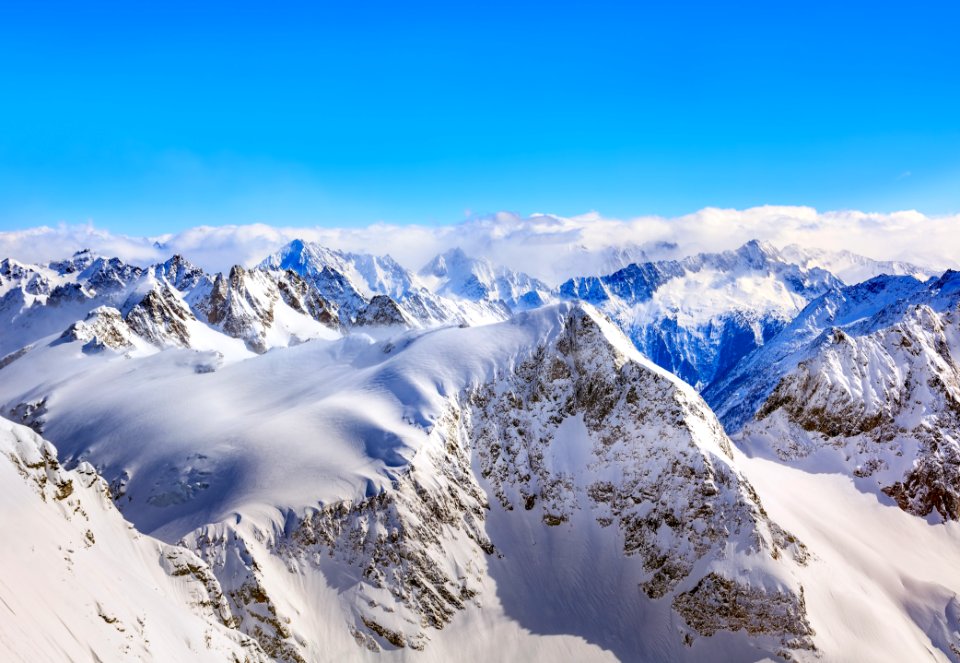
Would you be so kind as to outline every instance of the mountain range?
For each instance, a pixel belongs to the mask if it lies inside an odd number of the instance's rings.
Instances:
[[[0,652],[6,660],[439,661],[456,660],[925,660],[960,660],[960,275],[839,253],[750,242],[736,250],[651,261],[638,249],[593,259],[612,270],[552,284],[452,248],[412,271],[386,255],[345,252],[298,239],[253,263],[212,275],[178,255],[155,265],[132,265],[85,251],[46,264],[0,261],[0,436],[5,546],[1,584]]]

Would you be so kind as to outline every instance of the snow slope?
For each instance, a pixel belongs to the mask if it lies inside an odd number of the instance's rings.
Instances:
[[[737,452],[737,464],[762,497],[769,516],[794,533],[815,552],[812,562],[798,570],[816,639],[823,652],[822,660],[856,663],[915,661],[959,661],[960,649],[960,524],[953,522],[934,526],[857,489],[851,476],[833,472],[810,472],[758,457],[746,458]]]
[[[5,542],[0,548],[0,613],[0,660],[14,662],[77,660],[112,661],[243,661],[251,663],[269,660],[256,642],[233,628],[233,615],[207,565],[193,553],[138,533],[117,511],[103,482],[86,463],[69,472],[60,468],[54,447],[29,429],[0,418],[0,491],[3,507],[1,522]]]

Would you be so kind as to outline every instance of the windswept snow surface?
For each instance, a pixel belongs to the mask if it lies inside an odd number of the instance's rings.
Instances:
[[[50,342],[4,368],[0,399],[9,403],[47,398],[48,417],[43,430],[72,462],[92,458],[107,478],[128,472],[127,497],[120,502],[126,515],[147,533],[161,528],[174,539],[201,525],[263,503],[279,509],[364,497],[380,492],[413,457],[442,410],[446,397],[493,378],[496,367],[512,365],[522,354],[557,332],[562,311],[553,307],[495,327],[452,328],[423,332],[397,332],[391,340],[377,342],[366,334],[355,334],[340,342],[315,341],[204,373],[207,354],[173,349],[133,361],[109,352],[95,357],[82,352],[80,344]],[[22,385],[32,386],[27,392],[17,393]]]
[[[849,662],[960,661],[960,522],[933,525],[857,489],[852,478],[840,473],[805,471],[760,458],[747,458],[737,453],[737,464],[758,490],[771,517],[808,544],[816,560],[799,570],[812,623],[825,661]]]

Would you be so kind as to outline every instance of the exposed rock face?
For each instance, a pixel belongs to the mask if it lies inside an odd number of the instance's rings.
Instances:
[[[226,597],[229,604],[226,611],[235,610],[237,615],[232,618],[234,626],[256,640],[271,660],[301,663],[305,661],[299,652],[300,647],[287,625],[289,619],[278,613],[277,607],[262,585],[262,573],[257,562],[252,556],[245,540],[235,531],[212,527],[181,543],[194,548],[225,580]]]
[[[945,444],[941,435],[931,432],[924,442],[921,453],[910,470],[905,474],[903,479],[883,488],[883,492],[893,498],[903,510],[923,516],[936,512],[943,520],[960,520],[960,452],[955,441],[951,440]]]
[[[359,327],[368,326],[406,326],[412,324],[411,320],[392,299],[385,295],[375,295],[369,302],[358,314],[354,324]]]
[[[125,317],[116,308],[102,307],[94,309],[85,319],[70,326],[60,337],[65,341],[80,341],[85,343],[84,351],[93,352],[108,348],[117,351],[127,351],[135,349],[137,343],[144,341],[158,347],[174,346],[189,347],[190,338],[186,323],[195,319],[189,308],[166,285],[158,285],[132,306]]]
[[[193,264],[177,253],[166,262],[153,266],[153,273],[158,280],[165,279],[176,289],[181,292],[190,292],[200,287],[212,285],[212,279],[199,267]]]
[[[276,281],[281,297],[286,304],[296,311],[310,317],[331,329],[339,329],[341,325],[336,306],[322,296],[316,289],[311,287],[305,280],[293,271],[288,270]]]
[[[44,422],[44,417],[47,413],[47,398],[40,398],[42,399],[31,401],[24,401],[19,403],[14,407],[10,409],[6,416],[11,420],[29,427],[39,434],[43,434]]]
[[[813,310],[796,323],[807,327],[817,311],[830,310],[827,329],[798,349],[791,343],[792,354],[774,353],[779,342],[771,342],[770,357],[757,356],[754,367],[768,366],[751,381],[737,382],[749,398],[727,395],[720,409],[730,414],[733,427],[742,419],[742,403],[756,403],[763,384],[775,383],[757,407],[754,421],[743,422],[739,436],[760,451],[770,451],[783,461],[804,465],[827,453],[842,456],[840,463],[856,479],[861,489],[886,493],[902,508],[914,514],[952,520],[960,518],[960,296],[960,279],[951,274],[915,287],[909,299],[888,296],[901,291],[889,276],[839,294],[835,301],[810,304]],[[789,340],[801,337],[790,328],[783,333]]]
[[[133,348],[130,329],[117,309],[109,307],[99,307],[90,312],[85,320],[73,324],[62,334],[61,339],[69,341],[80,341],[85,343],[84,349],[88,351],[97,351],[106,347],[115,350],[125,350]]]
[[[352,322],[367,303],[367,299],[345,275],[325,265],[323,268],[306,275],[301,274],[304,279],[308,279],[311,284],[323,298],[335,304],[342,315],[341,321],[345,324]]]
[[[257,292],[250,291],[247,271],[239,266],[234,266],[226,277],[222,274],[217,275],[207,300],[199,304],[198,308],[206,314],[207,320],[210,324],[218,327],[232,337],[244,339],[253,350],[265,351],[262,336],[263,330],[273,322],[273,305],[279,295],[264,287]],[[254,285],[265,286],[268,279],[253,274]]]
[[[190,336],[186,322],[196,320],[191,310],[165,283],[153,289],[127,313],[126,321],[131,330],[145,340],[159,347],[170,345],[190,347]]]
[[[784,635],[787,646],[799,649],[811,649],[809,637],[814,634],[806,618],[806,608],[802,588],[799,595],[790,593],[768,592],[741,585],[712,572],[700,580],[693,589],[677,595],[673,602],[674,609],[700,634],[710,636],[721,630],[734,631],[743,630],[749,633],[777,632]]]
[[[539,509],[544,524],[555,525],[568,521],[576,510],[590,509],[601,526],[616,524],[623,536],[624,554],[638,556],[649,575],[642,588],[652,599],[667,595],[689,576],[700,560],[723,557],[729,537],[749,539],[749,554],[777,559],[785,549],[797,562],[805,563],[807,554],[802,544],[768,520],[752,488],[731,465],[729,441],[705,405],[670,378],[631,361],[606,340],[599,322],[581,309],[573,310],[554,348],[543,348],[516,369],[515,375],[495,390],[489,387],[475,396],[476,445],[482,471],[504,508]],[[570,452],[570,428],[581,425],[586,439],[577,442],[582,459],[577,465],[564,467],[557,459]]]
[[[217,275],[208,294],[194,306],[210,324],[232,337],[242,339],[252,351],[262,353],[268,349],[266,338],[269,331],[274,325],[278,302],[331,328],[338,329],[339,324],[335,309],[317,292],[308,288],[306,283],[298,276],[291,272],[276,273],[259,270],[246,270],[239,266],[234,266],[226,277],[222,274]]]

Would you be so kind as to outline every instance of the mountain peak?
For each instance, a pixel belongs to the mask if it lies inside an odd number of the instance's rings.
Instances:
[[[341,252],[331,249],[320,244],[296,238],[265,258],[259,265],[260,269],[277,270],[291,269],[302,276],[320,272],[323,268],[328,266],[341,271],[345,255]]]
[[[553,289],[542,282],[524,273],[493,264],[487,259],[470,257],[458,246],[437,255],[419,271],[419,275],[425,279],[430,287],[437,293],[475,302],[503,302],[512,310],[522,310],[554,299]]]
[[[461,247],[457,246],[447,250],[442,255],[448,262],[455,263],[465,262],[466,261],[471,260],[463,250]]]
[[[299,238],[297,238],[288,243],[287,248],[289,252],[302,252],[305,247],[305,241]]]
[[[752,239],[745,243],[734,252],[744,258],[751,267],[759,268],[764,266],[771,261],[782,261],[781,253],[771,243],[757,239]]]
[[[445,277],[458,268],[462,268],[469,265],[473,260],[467,256],[465,252],[458,246],[447,250],[437,255],[425,265],[421,269],[419,273],[423,276],[433,276],[439,278]]]
[[[99,257],[89,249],[84,248],[73,253],[70,258],[49,263],[49,267],[62,275],[72,274],[83,271],[93,264]]]

